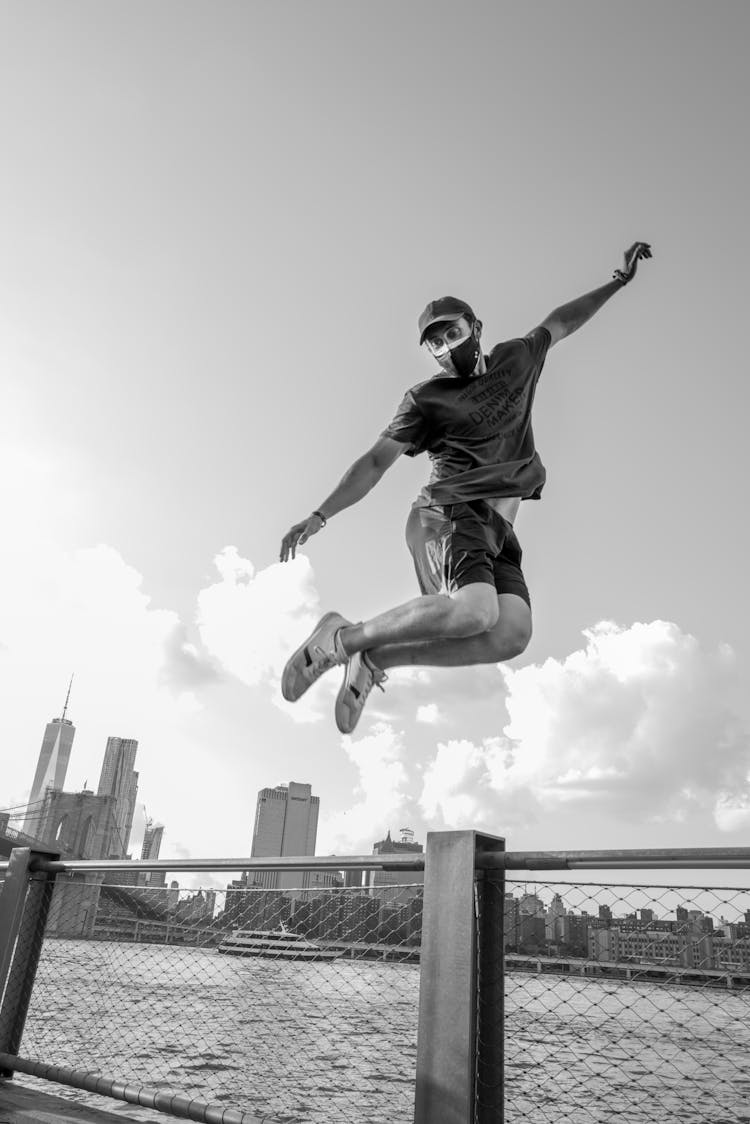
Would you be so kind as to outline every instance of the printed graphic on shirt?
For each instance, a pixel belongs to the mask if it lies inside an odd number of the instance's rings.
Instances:
[[[487,357],[485,374],[466,380],[440,375],[409,389],[384,435],[409,445],[407,456],[427,451],[433,464],[430,479],[418,502],[428,505],[504,496],[539,498],[546,478],[545,469],[535,449],[531,418],[535,390],[551,340],[546,328],[537,328],[526,337],[498,344]]]

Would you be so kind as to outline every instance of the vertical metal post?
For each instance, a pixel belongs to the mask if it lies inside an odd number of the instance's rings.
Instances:
[[[55,880],[55,874],[32,873],[30,867],[36,855],[28,848],[16,848],[11,853],[9,865],[0,895],[0,1052],[15,1055],[18,1051],[42,946],[46,920]],[[1,1070],[0,1077],[12,1077],[12,1071]],[[44,854],[44,858],[57,857]]]
[[[475,908],[475,854],[478,846],[484,849],[503,847],[503,841],[469,831],[428,833],[427,839],[420,981],[415,1124],[473,1124],[475,1117],[477,1061],[477,953],[479,928]]]
[[[478,997],[477,1028],[476,1107],[476,1124],[504,1124],[504,961],[505,869],[493,869],[482,871],[477,885],[478,899],[477,993]],[[491,837],[477,836],[477,850],[505,851],[504,840]]]

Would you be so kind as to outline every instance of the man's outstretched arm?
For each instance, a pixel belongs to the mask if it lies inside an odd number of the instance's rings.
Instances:
[[[638,262],[641,258],[650,258],[652,254],[650,245],[643,242],[636,242],[624,253],[624,269],[615,271],[612,281],[556,309],[540,324],[549,331],[552,345],[574,332],[589,320],[609,299],[635,276]]]
[[[382,477],[385,472],[406,449],[408,445],[388,437],[381,436],[369,450],[352,464],[334,490],[312,514],[293,526],[283,538],[280,551],[280,561],[284,562],[295,557],[297,547],[302,545],[325,525],[329,518],[362,499]]]

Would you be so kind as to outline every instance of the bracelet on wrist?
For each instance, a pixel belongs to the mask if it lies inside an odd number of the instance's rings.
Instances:
[[[624,287],[631,279],[633,275],[627,275],[622,271],[618,269],[614,271],[613,276],[613,280],[617,281]]]
[[[326,517],[318,510],[314,510],[311,514],[319,518],[321,522],[321,529],[325,527],[327,523]]]

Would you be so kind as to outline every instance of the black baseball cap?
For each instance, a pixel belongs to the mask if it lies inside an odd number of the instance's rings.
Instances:
[[[425,334],[434,323],[456,320],[464,316],[474,321],[476,317],[472,309],[466,302],[451,296],[445,296],[429,302],[419,318],[420,346],[424,341]]]

